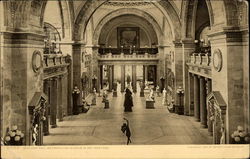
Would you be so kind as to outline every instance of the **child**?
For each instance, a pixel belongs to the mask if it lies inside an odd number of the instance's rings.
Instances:
[[[123,123],[122,128],[121,126],[121,131],[126,134],[127,138],[127,146],[130,142],[131,144],[131,138],[130,140],[131,134],[129,126],[129,122],[125,117],[124,120],[126,120],[127,123]]]

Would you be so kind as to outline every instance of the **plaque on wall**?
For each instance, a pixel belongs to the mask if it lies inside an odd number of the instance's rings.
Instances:
[[[42,67],[42,56],[40,51],[36,50],[33,52],[32,59],[32,66],[33,70],[35,73],[39,72]]]
[[[118,49],[119,48],[121,48],[121,46],[126,49],[128,49],[135,46],[137,48],[141,47],[140,46],[140,44],[139,27],[118,27],[117,30]]]
[[[213,54],[213,65],[214,69],[218,72],[220,72],[222,68],[222,54],[220,50],[218,49],[216,49]]]

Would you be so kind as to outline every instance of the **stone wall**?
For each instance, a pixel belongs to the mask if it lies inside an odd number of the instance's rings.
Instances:
[[[41,92],[43,87],[43,82],[42,71],[35,73],[32,67],[32,55],[35,50],[42,52],[43,46],[43,36],[37,34],[25,33],[4,33],[4,37],[3,64],[4,65],[3,76],[4,80],[3,87],[4,92],[3,95],[3,132],[5,132],[8,127],[15,125],[22,131],[26,134],[26,144],[28,144],[29,130],[28,105],[33,96],[35,92]]]

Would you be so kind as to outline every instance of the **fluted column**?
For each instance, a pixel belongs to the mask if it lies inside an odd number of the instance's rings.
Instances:
[[[121,65],[121,92],[124,92],[125,88],[125,65]]]
[[[132,65],[132,87],[134,92],[138,91],[137,90],[137,86],[136,88],[137,85],[136,80],[137,82],[136,75],[136,65]]]
[[[50,106],[49,99],[47,102],[47,106],[45,111],[45,115],[46,119],[47,120],[43,121],[43,133],[45,136],[49,135],[49,111],[48,113],[49,109],[49,104]],[[49,92],[49,86],[50,82],[48,80],[44,80],[44,92],[48,97],[50,93]]]
[[[207,117],[208,131],[211,136],[213,133],[213,127],[212,122],[209,118],[210,116],[210,112],[208,106],[207,104]],[[210,79],[206,79],[207,83],[207,96],[210,92],[211,94],[212,88],[212,83]]]
[[[51,94],[50,92],[51,98],[50,98],[51,100],[50,119],[51,128],[56,128],[57,126],[57,121],[56,123],[57,115],[57,107],[58,103],[57,96],[58,95],[57,92],[57,79],[55,78],[53,78],[51,82]]]
[[[62,98],[62,78],[64,77],[60,76],[59,75],[58,80],[57,89],[58,87],[57,91],[58,95],[57,96],[58,103],[57,108],[57,117],[59,121],[63,121],[63,113]]]
[[[197,75],[194,75],[194,113],[196,120],[196,121],[200,121],[200,109],[199,102],[200,104],[199,98],[200,100],[200,95],[199,91],[200,93],[199,86],[199,80]]]
[[[189,72],[188,79],[188,86],[189,92],[188,90],[189,94],[188,96],[189,98],[189,103],[187,104],[189,104],[188,108],[189,106],[189,116],[193,116],[194,114],[194,75],[190,73]]]
[[[200,112],[201,126],[204,128],[208,127],[207,126],[207,115],[206,100],[206,90],[205,79],[204,77],[200,77]]]
[[[101,65],[99,66],[100,72],[100,82],[99,80],[100,84],[100,89],[103,89],[103,65]]]

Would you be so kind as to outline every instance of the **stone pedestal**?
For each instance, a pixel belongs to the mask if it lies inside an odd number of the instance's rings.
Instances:
[[[117,96],[117,91],[113,91],[113,97],[117,97],[118,95]]]
[[[92,101],[91,105],[93,106],[96,105],[96,95],[93,95]]]
[[[109,109],[109,101],[107,100],[103,103],[105,104],[104,109]]]
[[[176,106],[175,109],[176,113],[179,115],[184,115],[184,106]]]
[[[140,97],[144,97],[144,91],[141,91],[140,93]]]
[[[154,109],[155,108],[154,105],[155,101],[150,101],[146,100],[146,109]]]

